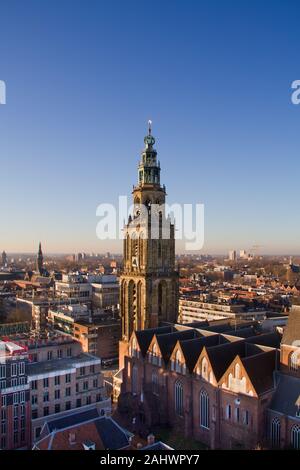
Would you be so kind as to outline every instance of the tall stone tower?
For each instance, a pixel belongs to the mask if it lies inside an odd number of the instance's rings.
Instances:
[[[43,270],[43,255],[41,245],[41,241],[39,244],[39,249],[37,257],[37,270],[42,276]]]
[[[138,168],[138,184],[132,189],[134,209],[124,228],[124,269],[120,281],[120,299],[122,323],[122,340],[120,346],[120,364],[122,354],[126,349],[126,345],[133,331],[138,330],[157,327],[162,321],[173,322],[177,321],[178,309],[179,275],[175,268],[175,228],[170,219],[165,213],[166,188],[160,184],[160,164],[157,160],[157,152],[154,148],[155,140],[151,132],[151,121],[149,121],[148,135],[144,138],[145,147],[141,154],[141,158]]]

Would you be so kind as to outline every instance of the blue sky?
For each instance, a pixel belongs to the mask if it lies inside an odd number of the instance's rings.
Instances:
[[[202,252],[220,253],[232,249],[249,248],[254,244],[262,245],[265,253],[299,253],[300,223],[298,212],[300,191],[299,176],[300,165],[299,143],[300,107],[291,103],[291,82],[300,78],[299,46],[300,42],[300,5],[298,1],[166,0],[90,1],[66,0],[2,0],[0,7],[0,80],[6,80],[8,104],[0,106],[0,154],[1,170],[0,201],[1,217],[0,250],[33,252],[41,239],[46,252],[105,251],[121,251],[121,244],[99,241],[96,237],[96,207],[102,202],[116,203],[119,195],[129,194],[137,179],[137,166],[148,119],[152,119],[162,170],[162,182],[166,184],[169,202],[205,203],[205,244]]]

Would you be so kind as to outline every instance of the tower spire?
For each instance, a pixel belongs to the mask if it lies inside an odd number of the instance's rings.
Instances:
[[[148,122],[148,135],[151,135],[152,131],[152,120],[149,119]]]

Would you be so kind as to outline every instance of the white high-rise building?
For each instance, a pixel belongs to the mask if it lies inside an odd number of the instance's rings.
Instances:
[[[234,250],[230,250],[228,255],[228,259],[231,261],[236,261],[236,251]]]

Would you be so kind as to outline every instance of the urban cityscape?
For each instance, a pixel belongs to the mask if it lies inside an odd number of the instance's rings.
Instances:
[[[193,451],[194,456],[205,451],[224,450],[241,451],[300,450],[300,248],[296,221],[291,248],[287,238],[282,238],[282,249],[273,250],[272,233],[276,234],[266,212],[263,216],[270,243],[264,236],[251,235],[251,226],[256,220],[243,211],[245,219],[237,220],[234,214],[235,202],[226,199],[226,187],[239,177],[254,191],[256,178],[245,173],[215,185],[213,175],[201,175],[201,167],[193,167],[187,155],[171,160],[164,155],[180,136],[169,131],[165,137],[159,125],[159,112],[153,123],[149,115],[135,126],[144,130],[137,141],[122,137],[120,148],[126,147],[141,155],[131,158],[125,157],[121,167],[110,159],[111,177],[104,173],[98,175],[100,201],[109,201],[108,186],[117,199],[124,188],[112,179],[116,171],[122,179],[132,206],[122,227],[122,240],[116,240],[115,234],[99,239],[94,215],[93,245],[80,231],[78,250],[77,235],[72,230],[71,205],[84,212],[90,197],[96,209],[99,203],[85,173],[90,158],[87,152],[81,159],[57,168],[57,172],[69,170],[71,179],[82,177],[82,185],[74,184],[74,193],[44,172],[42,161],[35,174],[35,158],[30,171],[34,180],[43,173],[43,181],[38,181],[34,197],[25,190],[26,172],[24,168],[24,187],[15,181],[14,173],[9,174],[11,193],[19,191],[23,200],[21,211],[25,222],[16,233],[9,225],[16,215],[9,204],[10,193],[4,185],[2,220],[4,229],[0,239],[0,448],[4,451],[35,451],[44,450],[67,451],[127,451],[129,456],[150,452],[154,454]],[[185,163],[191,173],[199,173],[198,187],[205,178],[211,178],[210,190],[228,205],[227,226],[214,235],[219,243],[215,251],[206,248],[211,227],[196,227],[196,232],[205,231],[204,245],[193,251],[184,249],[185,240],[178,236],[179,219],[166,209],[168,203],[181,199],[175,192],[177,185],[183,193],[192,184],[185,176]],[[48,237],[42,212],[50,202],[41,190],[51,194],[51,229]],[[59,215],[59,200],[69,200],[70,214],[65,212],[65,226]],[[12,91],[7,81],[5,105],[1,106],[0,121],[4,120]],[[239,241],[234,234],[239,225],[247,225],[246,234]],[[211,218],[212,203],[205,204],[205,217]],[[3,179],[7,164],[4,155],[1,164]],[[279,227],[285,222],[278,208]],[[86,13],[82,1],[75,6]],[[32,10],[36,5],[35,1],[28,1]],[[88,198],[80,202],[81,192]],[[261,209],[256,207],[258,221]],[[259,197],[268,191],[266,186]]]

